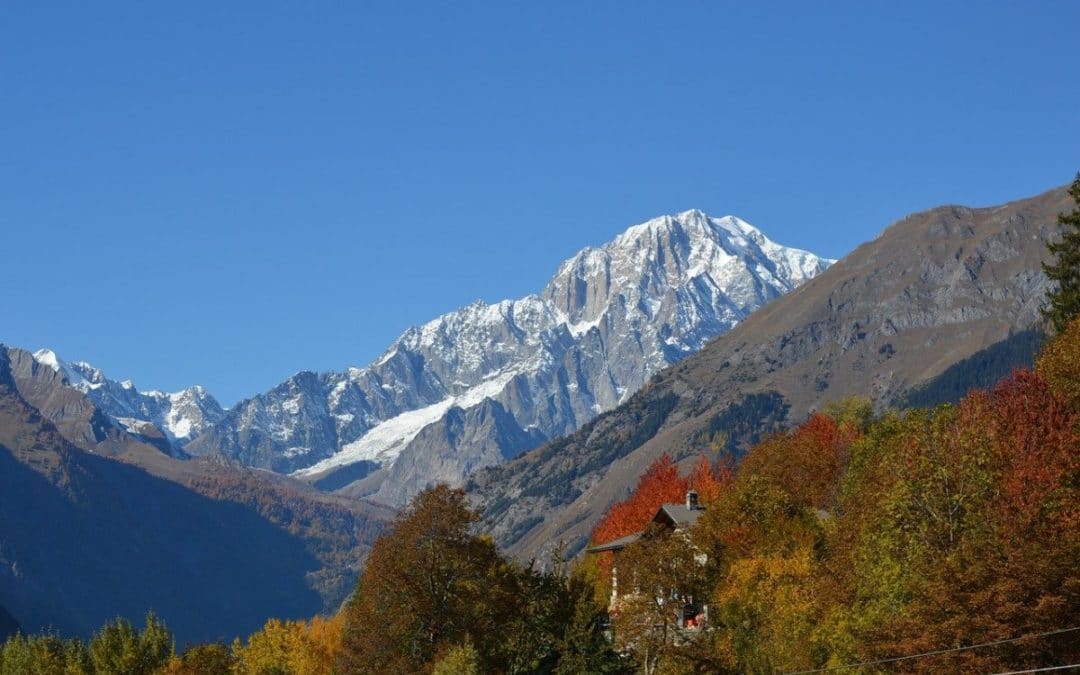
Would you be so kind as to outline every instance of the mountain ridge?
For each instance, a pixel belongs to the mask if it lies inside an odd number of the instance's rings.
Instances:
[[[476,468],[501,462],[545,441],[570,432],[629,397],[654,372],[685,357],[765,303],[797,287],[828,267],[833,261],[773,242],[754,226],[732,215],[713,219],[700,210],[690,210],[633,225],[604,245],[586,248],[562,262],[539,293],[491,304],[479,300],[405,331],[370,366],[322,373],[302,371],[267,391],[224,410],[198,386],[173,395],[136,391],[130,383],[113,383],[89,365],[57,364],[77,388],[89,394],[114,420],[151,441],[155,425],[176,456],[224,456],[246,465],[294,475],[318,485],[334,485],[345,493],[400,505],[424,485],[437,481],[460,483]],[[343,480],[358,465],[377,464],[358,481]],[[42,361],[59,362],[53,354]]]

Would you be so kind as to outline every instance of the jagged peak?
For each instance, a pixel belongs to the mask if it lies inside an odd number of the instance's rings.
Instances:
[[[69,385],[82,391],[95,390],[110,384],[135,395],[150,398],[175,400],[187,397],[194,397],[200,399],[214,399],[202,385],[196,385],[174,392],[167,392],[154,389],[139,391],[132,379],[117,381],[109,380],[102,370],[85,361],[67,361],[59,357],[53,349],[43,348],[31,353],[35,361],[63,375]]]
[[[46,348],[42,348],[32,353],[34,360],[43,365],[50,367],[56,372],[60,372],[62,368],[62,362],[53,350]]]
[[[690,282],[690,277],[715,271],[737,259],[748,259],[746,265],[761,268],[748,260],[753,258],[770,270],[775,266],[792,271],[792,278],[778,280],[786,288],[793,287],[832,262],[808,252],[777,244],[764,235],[757,227],[735,215],[712,217],[701,209],[693,208],[676,213],[662,215],[632,226],[611,240],[597,247],[586,246],[560,264],[542,292],[513,300],[503,300],[492,303],[479,299],[405,330],[393,344],[366,368],[356,369],[355,377],[371,368],[386,365],[403,347],[407,350],[443,342],[447,339],[460,338],[459,328],[468,325],[496,324],[509,322],[524,314],[546,315],[558,322],[579,320],[558,303],[550,303],[555,289],[572,283],[572,279],[609,279],[614,286],[629,288],[640,284],[640,276],[649,273],[649,263],[659,257],[658,248],[676,243],[681,261],[667,272],[686,279],[670,280],[679,285]]]
[[[752,232],[760,234],[759,230],[745,221],[733,215],[729,215],[718,218],[712,217],[700,209],[692,209],[673,214],[667,214],[656,217],[628,228],[603,248],[640,242],[645,237],[652,238],[661,233],[681,232],[692,238],[703,236],[714,240],[724,232],[732,234],[744,235]]]

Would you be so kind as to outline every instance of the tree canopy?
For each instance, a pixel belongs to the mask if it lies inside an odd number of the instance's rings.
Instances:
[[[1071,319],[1080,315],[1080,172],[1067,190],[1077,206],[1070,211],[1059,215],[1058,222],[1062,229],[1061,239],[1048,244],[1049,251],[1054,257],[1054,261],[1042,264],[1044,270],[1054,286],[1048,297],[1048,303],[1043,312],[1044,316],[1051,324],[1055,332],[1063,331]]]
[[[990,389],[972,391],[956,405],[888,412],[874,419],[866,401],[850,400],[829,407],[791,431],[773,435],[753,447],[686,536],[649,536],[617,553],[621,595],[614,624],[616,644],[634,656],[640,669],[661,672],[765,672],[819,668],[961,648],[904,662],[905,672],[987,672],[1080,662],[1080,639],[1056,631],[1080,625],[1080,440],[1080,319],[1076,318],[1045,347],[1034,372],[1020,369]],[[615,507],[597,529],[597,538],[613,536],[635,525],[629,508],[662,493],[657,484],[686,485],[671,463],[660,461],[644,473],[637,492]],[[710,630],[671,635],[675,615],[661,599],[690,596],[707,598]],[[1021,637],[1025,639],[970,650],[971,645]],[[668,626],[667,640],[656,626]]]
[[[337,666],[349,673],[428,672],[437,665],[441,672],[455,664],[467,670],[475,663],[481,672],[521,673],[565,671],[569,663],[589,663],[602,673],[618,667],[619,658],[595,638],[601,607],[591,604],[591,588],[563,575],[558,556],[550,569],[541,572],[534,565],[522,566],[500,555],[491,539],[471,532],[479,514],[469,506],[464,491],[440,485],[418,494],[375,544],[354,596],[346,608],[344,644]]]

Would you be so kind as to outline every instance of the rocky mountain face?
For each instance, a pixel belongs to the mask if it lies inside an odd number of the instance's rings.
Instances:
[[[334,612],[355,584],[356,574],[369,547],[393,513],[384,507],[325,494],[286,477],[203,459],[176,459],[132,433],[100,410],[89,395],[70,385],[70,376],[26,351],[0,346],[0,604],[27,631],[38,632],[48,629],[86,637],[106,621],[120,615],[137,622],[151,608],[164,618],[182,642],[214,640],[251,633],[270,616],[305,618],[317,612]]]
[[[407,331],[371,366],[330,373],[300,373],[266,393],[241,402],[182,447],[192,455],[223,455],[248,465],[296,475],[324,486],[398,505],[427,485],[439,481],[459,484],[473,470],[502,462],[549,439],[566,434],[630,397],[654,372],[685,357],[763,305],[813,278],[832,262],[807,252],[780,246],[737,217],[711,218],[698,210],[637,224],[605,246],[585,249],[561,265],[548,285],[537,295],[490,305],[479,301]]]
[[[128,432],[139,435],[174,454],[182,455],[183,446],[198,434],[221,420],[225,413],[217,401],[200,386],[194,386],[179,392],[140,391],[129,381],[118,382],[107,378],[102,371],[84,362],[65,362],[49,349],[43,349],[34,353],[32,362],[23,358],[17,360],[20,368],[49,368],[70,387],[84,394],[97,406]]]
[[[567,437],[556,440],[503,465],[478,472],[469,485],[475,499],[486,507],[484,530],[494,533],[501,545],[526,558],[535,555],[551,543],[562,540],[579,549],[604,511],[627,493],[647,465],[663,451],[688,461],[720,438],[736,453],[763,432],[798,422],[827,402],[851,395],[869,395],[879,407],[888,406],[957,363],[981,353],[1036,325],[1048,282],[1039,265],[1046,258],[1046,240],[1057,234],[1056,215],[1071,204],[1063,188],[995,208],[942,207],[907,217],[791,293],[768,304],[693,355],[664,370],[624,403]]]

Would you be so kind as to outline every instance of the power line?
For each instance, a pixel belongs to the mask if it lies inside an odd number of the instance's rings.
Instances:
[[[1003,672],[994,674],[995,675],[1018,675],[1051,671],[1062,670],[1072,668],[1080,668],[1080,663],[1075,663],[1075,664],[1047,667],[1033,669],[1014,671]]]
[[[782,675],[804,675],[812,673],[820,673],[895,662],[970,650],[1009,643],[1027,639],[1031,639],[1061,634],[1080,630],[1079,626],[1078,626],[1035,634],[1030,634],[1017,637],[972,645],[926,652],[910,655],[842,665],[823,668],[795,671],[787,671]],[[1060,666],[1052,669],[1061,669],[1074,666]],[[1040,671],[1016,671],[1022,673]]]

